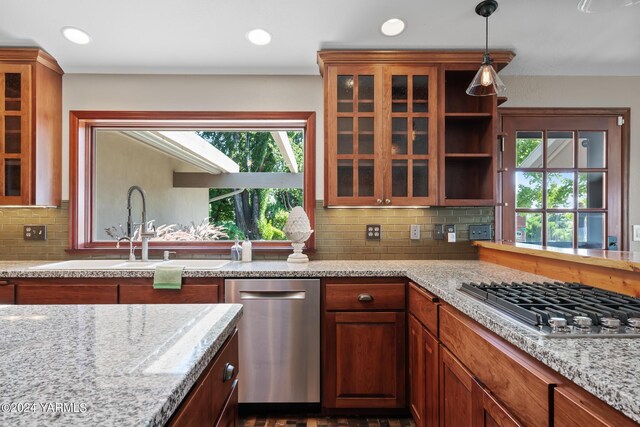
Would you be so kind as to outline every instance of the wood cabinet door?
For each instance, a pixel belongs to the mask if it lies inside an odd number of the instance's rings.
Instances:
[[[439,345],[440,361],[440,427],[450,427],[473,426],[473,384],[475,381],[470,373],[447,349]]]
[[[219,285],[215,284],[209,285],[183,285],[181,289],[154,289],[151,283],[147,285],[129,284],[121,284],[119,292],[119,303],[124,304],[184,304],[207,303],[218,303]]]
[[[424,408],[423,415],[425,427],[436,426],[439,424],[439,386],[440,370],[438,340],[426,329],[422,329],[422,350],[424,365]]]
[[[406,408],[405,312],[329,312],[325,314],[324,379],[323,404],[325,408]]]
[[[472,385],[473,389],[473,409],[474,425],[480,427],[520,427],[524,425],[519,422],[485,389],[475,380]]]
[[[0,304],[15,304],[15,285],[10,283],[7,281],[0,281]]]
[[[16,304],[118,304],[118,284],[93,284],[72,279],[62,279],[59,281],[36,283],[22,283],[18,282],[16,289],[15,298]]]
[[[554,389],[553,402],[554,400],[554,419],[553,423],[555,427],[581,427],[585,426],[596,427],[626,427],[639,426],[635,422],[586,391],[570,385],[561,385]]]
[[[435,205],[437,200],[438,157],[437,152],[437,68],[421,66],[392,66],[384,68],[384,90],[381,117],[384,126],[382,150],[384,162],[384,191],[383,204],[394,206],[421,205]]]
[[[417,427],[425,427],[425,389],[426,385],[425,374],[426,365],[423,350],[423,327],[417,319],[412,315],[408,315],[409,359],[409,365],[408,370],[410,386],[409,405],[410,410]]]
[[[373,206],[382,204],[382,174],[383,170],[381,146],[382,130],[381,102],[382,96],[382,68],[378,66],[342,66],[329,66],[325,78],[325,203],[329,206]]]

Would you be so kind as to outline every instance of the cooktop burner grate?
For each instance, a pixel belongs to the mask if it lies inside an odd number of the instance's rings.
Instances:
[[[460,290],[488,303],[541,333],[553,336],[603,336],[640,337],[640,299],[576,283],[551,282],[537,283],[516,282],[508,283],[471,283],[462,283]]]

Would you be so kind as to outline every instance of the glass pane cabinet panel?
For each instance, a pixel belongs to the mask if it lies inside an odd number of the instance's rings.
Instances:
[[[425,75],[417,75],[413,77],[413,112],[428,112],[428,97],[429,93],[428,89],[429,77]]]
[[[337,137],[338,141],[337,154],[353,154],[353,118],[347,117],[345,118],[338,118],[337,122],[338,132]]]
[[[407,112],[408,84],[408,76],[397,75],[399,76],[392,76],[392,112]]]
[[[407,134],[407,119],[403,117],[398,118],[392,118],[392,154],[407,154],[408,147]]]
[[[413,197],[429,197],[428,186],[429,181],[428,174],[428,160],[413,160]]]
[[[4,134],[5,146],[5,153],[9,153],[13,154],[21,152],[21,117],[17,116],[5,116],[5,130]]]
[[[21,165],[19,159],[5,159],[5,196],[20,196],[21,178]]]
[[[5,73],[5,110],[10,111],[21,111],[21,75],[18,73]]]
[[[542,226],[543,218],[542,213],[535,213],[520,212],[516,213],[515,232],[515,242],[521,242],[542,245]]]
[[[516,208],[523,208],[534,209],[542,207],[542,186],[543,174],[540,172],[515,172],[516,204]]]
[[[392,160],[392,196],[397,197],[408,197],[408,160]]]
[[[360,160],[358,163],[358,196],[365,197],[374,195],[374,182],[375,178],[374,165],[374,160]]]
[[[578,213],[578,248],[599,249],[605,249],[605,213]]]
[[[574,165],[574,133],[569,131],[549,131],[547,134],[547,151],[546,155],[547,159],[547,167],[552,168],[572,168]]]
[[[574,219],[574,213],[569,212],[567,213],[557,213],[547,214],[547,240],[546,245],[549,246],[569,248],[573,247]]]
[[[518,131],[515,138],[516,144],[516,167],[521,168],[543,168],[543,148],[542,144],[543,140],[543,132],[526,132]]]
[[[604,172],[596,172],[592,173],[578,173],[578,208],[604,208],[606,199],[606,180]]]
[[[353,112],[353,99],[354,75],[339,75],[337,78],[337,112]]]
[[[358,154],[374,154],[374,118],[368,117],[362,118],[362,117],[358,119]]]
[[[353,197],[353,180],[354,176],[353,171],[353,160],[338,160],[337,171],[337,195],[340,197]]]
[[[557,173],[548,173],[546,185],[547,199],[547,208],[566,209],[574,209],[574,189],[575,173],[569,172]]]
[[[586,132],[588,131],[580,131],[578,134],[578,167],[583,168],[606,168],[606,133],[598,131]]]
[[[413,118],[413,154],[429,154],[428,147],[428,118]]]
[[[371,75],[362,75],[358,77],[358,112],[374,112],[374,77]]]

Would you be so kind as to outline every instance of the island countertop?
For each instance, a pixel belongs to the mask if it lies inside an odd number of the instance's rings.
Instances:
[[[78,426],[98,425],[129,426],[160,426],[165,424],[208,364],[234,330],[243,310],[240,304],[208,304],[204,305],[77,305],[55,306],[40,305],[20,306],[0,305],[0,425],[22,426],[43,425]]]
[[[216,277],[229,278],[252,277],[260,278],[297,277],[305,278],[320,277],[405,277],[432,293],[492,331],[634,420],[640,423],[640,376],[637,372],[637,362],[640,358],[640,338],[581,338],[563,339],[543,338],[495,309],[457,290],[463,282],[515,282],[555,281],[551,278],[481,261],[379,261],[313,261],[306,264],[291,264],[280,261],[261,261],[248,263],[232,262],[213,270],[190,268],[185,269],[184,277]],[[48,270],[29,268],[46,262],[0,262],[0,278],[85,278],[108,277],[115,278],[144,277],[151,278],[154,270]]]

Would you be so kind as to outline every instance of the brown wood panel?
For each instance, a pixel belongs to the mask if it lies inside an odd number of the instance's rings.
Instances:
[[[631,427],[639,425],[594,396],[583,390],[567,383],[555,388],[553,397],[554,403],[554,427],[582,427],[586,426],[595,427]]]
[[[219,285],[191,285],[185,284],[179,289],[174,290],[170,289],[154,289],[151,284],[144,286],[132,284],[121,284],[119,288],[119,303],[124,304],[183,304],[206,303],[218,303],[220,291]]]
[[[196,427],[211,426],[214,419],[212,411],[212,383],[214,375],[212,370],[208,367],[198,380],[180,406],[174,416],[167,425],[170,427]]]
[[[438,298],[428,292],[419,286],[413,283],[409,283],[409,312],[415,316],[433,335],[438,336]]]
[[[216,427],[237,427],[239,423],[238,414],[238,380],[234,380],[232,390],[220,416],[216,423]]]
[[[18,283],[16,290],[16,304],[118,304],[118,284],[84,284],[76,282],[74,284],[55,282],[37,283]]]
[[[0,281],[0,304],[15,304],[15,285],[10,283],[7,281]]]
[[[355,283],[351,284],[327,284],[325,288],[325,310],[403,310],[405,307],[405,283],[386,283],[382,284],[370,283]],[[360,301],[359,298],[369,297],[374,298],[370,301]]]
[[[423,351],[423,326],[411,313],[408,317],[408,374],[410,390],[409,397],[409,408],[417,427],[425,427],[425,388],[426,384],[425,373],[425,357]]]
[[[479,247],[479,259],[485,261],[524,271],[542,275],[558,280],[581,283],[616,292],[640,298],[640,273],[621,270],[550,258],[509,252],[487,248]]]
[[[238,351],[238,334],[236,331],[219,352],[211,368],[213,377],[212,386],[212,414],[214,420],[218,419],[223,411],[223,408],[228,397],[236,386],[236,382],[240,369]],[[232,365],[234,369],[231,378],[225,380],[224,375],[227,365]]]
[[[440,394],[439,398],[440,404],[440,427],[453,427],[472,426],[473,404],[473,386],[474,380],[470,372],[443,346],[439,346],[440,360]]]
[[[474,426],[485,427],[522,427],[523,425],[514,417],[492,396],[490,392],[474,381],[473,385],[473,410]]]
[[[327,312],[324,317],[324,359],[323,406],[329,408],[363,408],[368,409],[381,408],[406,408],[405,312]]]
[[[525,353],[484,328],[463,314],[447,305],[440,305],[440,340],[491,392],[515,416],[528,426],[547,426],[551,421],[552,410],[550,403],[553,386],[561,381],[559,376]]]
[[[425,329],[422,330],[422,353],[424,357],[424,370],[425,376],[424,399],[424,427],[439,425],[439,400],[440,396],[439,392],[440,370],[439,345],[438,340]]]

